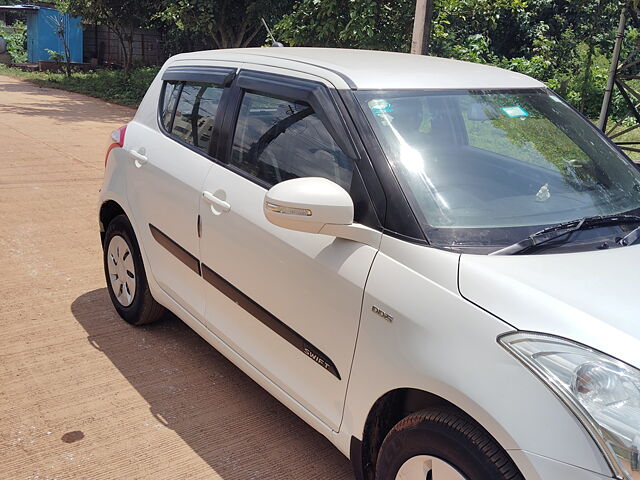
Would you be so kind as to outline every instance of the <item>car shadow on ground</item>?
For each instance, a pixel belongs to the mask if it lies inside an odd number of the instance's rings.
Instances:
[[[88,292],[77,298],[71,305],[72,313],[87,333],[92,346],[102,352],[145,400],[158,423],[173,430],[206,462],[225,480],[253,478],[352,480],[353,474],[349,461],[323,437],[283,406],[176,317],[168,313],[159,323],[141,327],[132,327],[121,320],[112,307],[106,288]]]

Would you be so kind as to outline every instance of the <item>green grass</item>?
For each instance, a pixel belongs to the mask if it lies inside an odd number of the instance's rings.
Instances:
[[[128,79],[125,78],[123,72],[118,70],[100,70],[83,73],[74,73],[68,78],[63,73],[41,72],[24,72],[17,68],[12,68],[0,64],[0,75],[4,75],[24,79],[37,85],[80,93],[126,106],[135,106],[139,104],[158,71],[160,67],[142,67],[134,69]]]

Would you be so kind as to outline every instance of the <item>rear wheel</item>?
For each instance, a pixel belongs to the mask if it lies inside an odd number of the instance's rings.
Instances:
[[[154,300],[150,293],[144,267],[135,235],[129,221],[125,215],[119,215],[110,222],[105,233],[103,248],[105,276],[110,297],[117,312],[124,320],[133,325],[140,325],[150,323],[159,319],[164,312],[164,308]]]
[[[376,480],[525,480],[509,456],[488,432],[467,415],[453,408],[444,407],[425,410],[408,416],[395,425],[385,438],[378,457],[376,468]]]

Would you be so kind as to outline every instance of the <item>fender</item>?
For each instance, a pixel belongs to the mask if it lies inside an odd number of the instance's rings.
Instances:
[[[523,450],[606,475],[612,475],[601,453],[578,421],[543,383],[531,374],[497,343],[496,336],[513,329],[510,325],[463,299],[457,289],[457,254],[405,243],[385,236],[371,271],[366,289],[362,317],[341,432],[341,448],[345,453],[350,451],[350,437],[364,438],[366,421],[371,407],[388,392],[401,388],[409,388],[432,393],[458,407],[477,421],[507,450]],[[392,322],[383,319],[372,310],[372,304],[394,317]],[[417,271],[408,269],[403,255],[410,256]],[[375,382],[371,381],[371,372],[375,372]],[[495,366],[488,371],[486,365]]]

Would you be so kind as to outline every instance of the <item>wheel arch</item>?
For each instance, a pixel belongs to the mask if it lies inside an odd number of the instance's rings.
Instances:
[[[351,460],[358,480],[374,480],[376,460],[384,439],[393,426],[408,415],[430,407],[439,406],[447,406],[465,413],[462,409],[445,399],[435,394],[415,388],[397,388],[386,393],[377,399],[372,406],[367,415],[360,445],[356,439],[352,437]]]
[[[116,201],[112,200],[105,200],[101,205],[99,213],[100,234],[102,243],[104,243],[104,238],[106,230],[110,222],[117,216],[122,214],[126,216],[126,213],[122,207]]]

